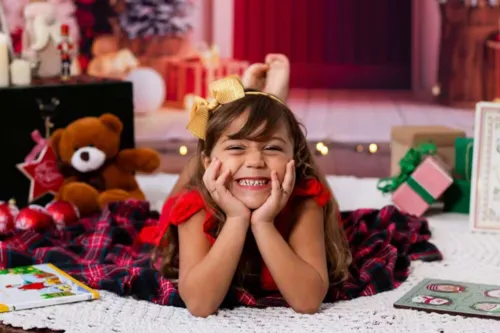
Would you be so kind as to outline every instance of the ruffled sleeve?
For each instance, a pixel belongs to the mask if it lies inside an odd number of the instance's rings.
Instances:
[[[175,197],[165,203],[160,216],[160,225],[165,224],[169,225],[170,224],[177,225],[181,224],[185,222],[199,211],[205,207],[203,199],[201,195],[198,191],[193,190],[191,191],[187,191],[180,194],[179,197]]]
[[[299,197],[306,198],[306,197],[313,198],[317,202],[319,206],[323,207],[327,204],[331,197],[331,194],[328,188],[322,184],[319,180],[315,179],[308,179],[297,185],[292,193],[293,198]]]
[[[165,244],[160,244],[164,235],[172,224],[173,225],[177,226],[189,220],[194,215],[201,210],[206,208],[203,198],[199,192],[195,190],[186,190],[175,196],[168,199],[163,206],[158,225],[154,227],[144,228],[139,236],[144,243],[150,243],[159,246]],[[213,244],[215,240],[212,234],[215,224],[214,216],[207,210],[203,226],[203,231],[207,237],[208,240]]]

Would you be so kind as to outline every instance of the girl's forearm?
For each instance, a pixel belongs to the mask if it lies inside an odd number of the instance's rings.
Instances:
[[[251,226],[258,247],[262,257],[273,278],[281,293],[290,306],[297,312],[304,313],[313,313],[317,312],[326,294],[328,287],[328,281],[323,281],[319,273],[316,269],[298,256],[294,252],[275,227],[273,223],[262,223]]]
[[[182,297],[191,313],[197,316],[205,317],[215,312],[219,307],[227,293],[234,276],[241,255],[249,225],[249,221],[235,220],[227,220],[216,241],[202,261],[187,272],[179,287],[183,291]]]

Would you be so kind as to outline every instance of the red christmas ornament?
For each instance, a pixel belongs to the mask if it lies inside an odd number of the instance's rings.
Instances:
[[[78,221],[80,216],[77,207],[69,202],[65,201],[55,201],[50,203],[46,207],[46,211],[52,218],[58,230],[62,230],[66,227],[71,225]]]
[[[26,175],[31,181],[29,197],[29,203],[49,193],[56,194],[63,183],[64,179],[57,166],[57,159],[55,154],[50,145],[47,145],[41,152],[36,160],[29,162],[22,163],[17,165],[18,169]]]
[[[21,209],[15,220],[15,225],[16,229],[23,230],[28,230],[32,229],[36,230],[40,230],[48,228],[53,222],[51,215],[49,215],[45,208],[39,205],[29,205],[28,207]]]
[[[13,201],[5,202],[0,200],[0,233],[7,233],[15,229],[15,224],[14,222],[19,212],[19,210]]]

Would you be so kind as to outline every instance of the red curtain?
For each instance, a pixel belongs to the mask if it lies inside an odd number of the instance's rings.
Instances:
[[[248,60],[252,62],[262,61],[267,53],[274,52],[284,53],[290,58],[292,70],[291,86],[306,88],[365,88],[388,89],[408,89],[411,85],[411,0],[234,0],[234,57]]]

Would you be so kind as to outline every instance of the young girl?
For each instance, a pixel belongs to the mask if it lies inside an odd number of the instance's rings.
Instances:
[[[294,310],[301,313],[313,313],[318,310],[330,286],[345,279],[350,261],[348,246],[339,223],[338,208],[325,180],[319,175],[300,125],[288,107],[274,95],[245,89],[236,78],[228,78],[212,83],[211,90],[215,101],[199,100],[195,103],[188,128],[199,140],[195,171],[186,188],[166,202],[161,215],[155,260],[160,259],[160,270],[167,278],[178,278],[178,291],[192,315],[205,317],[215,312],[222,303],[230,287],[242,287],[259,296],[279,292]]]
[[[290,69],[289,59],[285,55],[270,53],[265,58],[264,63],[254,63],[250,65],[243,75],[242,80],[243,86],[247,88],[266,92],[270,94],[274,95],[284,102],[287,100],[289,91]],[[195,172],[197,159],[191,158],[183,169],[179,177],[170,194],[170,196],[178,194],[189,182]]]

